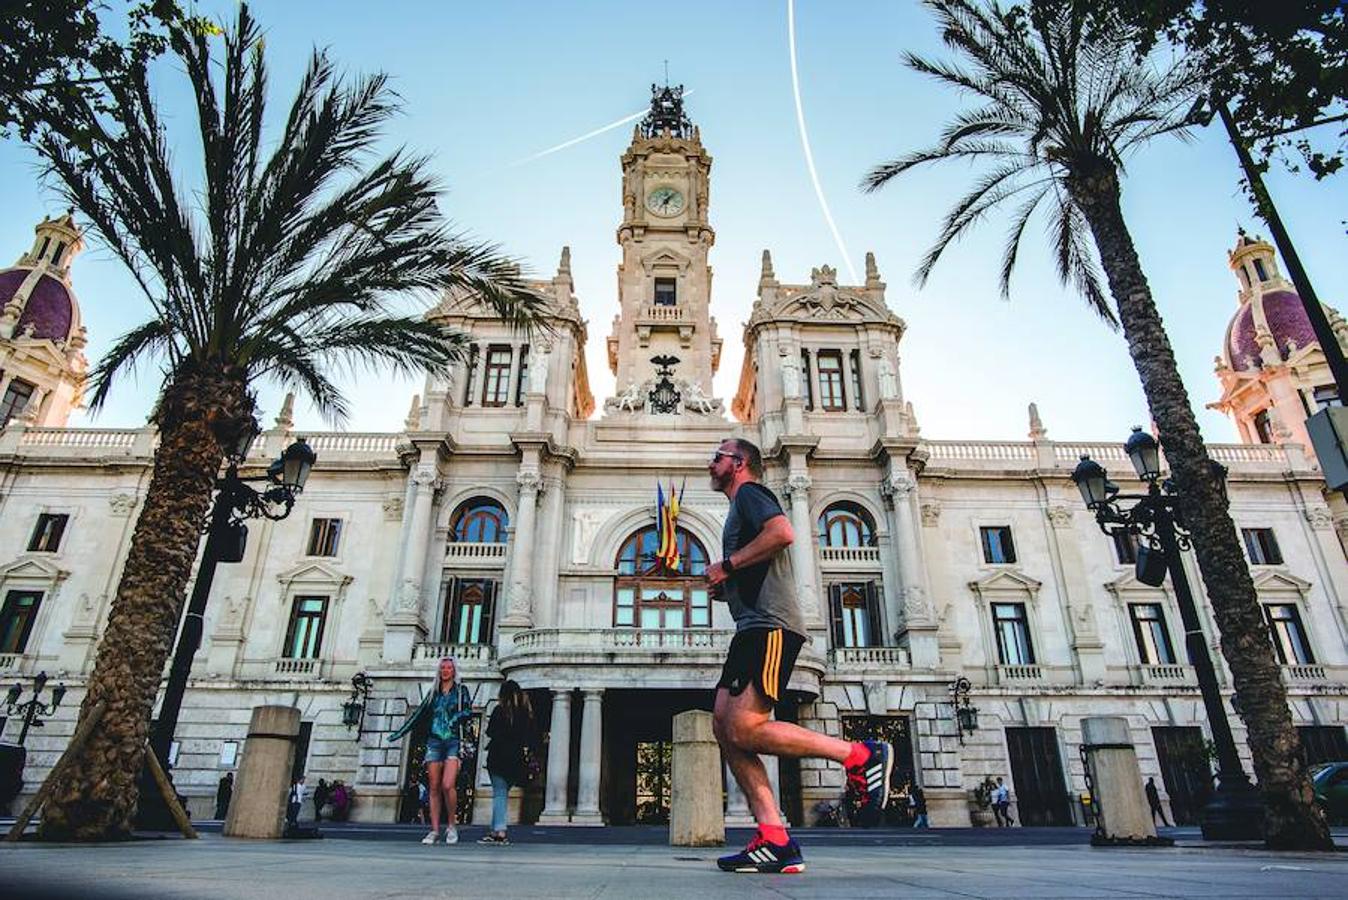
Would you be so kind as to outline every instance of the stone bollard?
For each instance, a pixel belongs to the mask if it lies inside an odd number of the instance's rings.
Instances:
[[[1097,831],[1092,844],[1169,844],[1170,840],[1157,837],[1143,789],[1143,782],[1126,720],[1121,717],[1094,717],[1082,719],[1083,746],[1098,813]]]
[[[713,718],[710,712],[695,710],[676,715],[673,720],[673,754],[671,780],[670,843],[674,846],[719,846],[725,843],[721,771],[722,763],[719,748],[713,732]]]
[[[249,838],[274,839],[282,837],[296,742],[300,727],[300,714],[297,708],[278,706],[254,706],[232,798],[223,830],[225,836]]]

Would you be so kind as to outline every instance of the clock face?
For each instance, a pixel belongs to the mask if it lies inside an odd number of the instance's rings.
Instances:
[[[671,187],[660,187],[650,192],[646,200],[646,207],[652,213],[658,216],[674,216],[683,211],[685,203],[682,193]]]

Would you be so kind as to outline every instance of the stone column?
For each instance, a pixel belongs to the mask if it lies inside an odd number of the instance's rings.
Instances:
[[[278,839],[283,832],[296,741],[300,728],[300,712],[296,707],[258,706],[253,709],[233,796],[223,830],[224,836],[265,839]]]
[[[573,825],[604,825],[599,806],[599,794],[602,754],[602,710],[603,690],[591,688],[583,690],[583,705],[580,741],[579,777],[577,806],[571,821]]]
[[[548,825],[568,824],[569,820],[567,805],[567,797],[569,777],[571,720],[571,688],[553,690],[553,704],[547,765],[545,795],[545,807],[539,819],[539,824]]]
[[[520,369],[520,363],[522,347],[521,343],[516,342],[512,344],[511,362],[506,403],[506,407],[514,407],[519,383]]]
[[[815,571],[814,528],[809,509],[809,491],[812,481],[805,471],[795,471],[789,476],[786,487],[790,502],[790,516],[795,538],[790,548],[791,558],[801,608],[809,627],[822,627],[823,623],[817,591],[818,580]]]
[[[747,802],[747,798],[743,792],[728,765],[723,765],[726,799],[726,824],[730,826],[744,826],[753,825],[754,821]]]
[[[532,596],[534,553],[534,535],[538,493],[543,485],[537,470],[525,469],[518,472],[516,479],[520,490],[515,522],[514,547],[511,556],[511,571],[507,595],[507,613],[500,623],[506,627],[529,628],[532,624]]]
[[[805,353],[807,358],[809,385],[809,390],[807,394],[809,409],[813,411],[819,409],[820,382],[818,377],[817,360],[817,352],[806,348]]]
[[[721,759],[718,745],[713,733],[712,714],[701,710],[691,710],[674,716],[672,733],[673,743],[671,773],[670,845],[675,846],[719,846],[725,843],[725,823],[722,808],[720,770]]]
[[[411,484],[411,507],[407,514],[409,523],[401,569],[386,621],[383,656],[386,663],[411,661],[415,642],[426,634],[422,618],[422,597],[423,581],[432,530],[434,495],[438,482],[434,465],[421,462],[414,467],[408,477]]]
[[[900,595],[902,599],[904,627],[908,635],[910,655],[914,666],[928,668],[939,665],[935,615],[924,584],[921,554],[918,546],[917,527],[913,509],[917,490],[917,483],[905,466],[896,466],[891,462],[890,472],[880,487],[890,502],[889,512],[900,576]]]

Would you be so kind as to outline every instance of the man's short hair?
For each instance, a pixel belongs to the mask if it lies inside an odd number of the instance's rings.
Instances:
[[[750,441],[740,438],[730,438],[729,442],[735,445],[736,451],[742,457],[751,475],[756,479],[762,479],[764,471],[762,456],[758,447]]]

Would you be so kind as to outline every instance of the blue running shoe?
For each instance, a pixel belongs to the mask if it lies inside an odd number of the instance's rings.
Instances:
[[[892,747],[887,741],[863,741],[870,754],[863,762],[847,771],[848,786],[858,797],[858,809],[869,815],[876,815],[887,806],[890,792],[890,779],[893,760]]]
[[[769,842],[760,836],[756,836],[745,849],[738,853],[720,857],[717,865],[722,871],[741,873],[782,874],[801,874],[805,868],[803,857],[797,843],[791,838],[785,845],[777,845]]]

